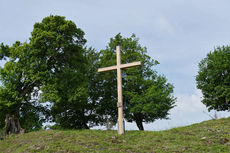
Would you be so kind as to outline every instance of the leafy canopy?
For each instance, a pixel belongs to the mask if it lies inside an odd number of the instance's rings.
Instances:
[[[196,75],[197,88],[201,90],[203,94],[203,98],[202,102],[207,106],[209,110],[214,110],[221,111],[230,110],[230,57],[230,46],[222,46],[224,47],[219,47],[215,48],[213,52],[208,53],[206,57],[199,63],[199,69],[197,77]]]
[[[45,115],[52,115],[53,109],[50,111],[41,105],[40,102],[49,102],[54,103],[53,108],[56,108],[56,104],[60,102],[67,102],[75,100],[75,103],[78,103],[78,98],[82,96],[82,92],[85,96],[85,81],[84,77],[86,62],[84,55],[84,46],[86,42],[83,31],[79,28],[78,29],[73,21],[65,20],[65,17],[51,15],[51,16],[44,18],[41,23],[35,23],[34,28],[29,39],[29,42],[22,43],[17,41],[10,47],[1,43],[0,50],[0,57],[2,60],[6,59],[7,61],[3,68],[0,71],[0,77],[2,84],[0,88],[0,109],[1,113],[14,115],[18,117],[21,123],[23,128],[36,129],[40,127],[44,121]],[[80,107],[84,107],[81,104]],[[68,111],[67,107],[65,111]]]

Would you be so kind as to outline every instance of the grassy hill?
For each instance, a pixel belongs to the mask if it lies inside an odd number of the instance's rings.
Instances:
[[[230,118],[223,119],[206,121],[198,124],[194,124],[189,126],[176,128],[169,130],[157,132],[141,131],[127,131],[125,135],[118,136],[116,131],[88,130],[53,130],[33,132],[20,135],[12,135],[3,140],[0,140],[0,153],[9,152],[79,152],[115,152],[113,153],[122,152],[195,152],[230,152]]]

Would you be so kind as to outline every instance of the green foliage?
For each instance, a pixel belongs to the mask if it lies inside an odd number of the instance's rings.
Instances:
[[[53,16],[43,19],[42,23],[36,23],[33,31],[31,41],[33,45],[39,51],[33,56],[40,56],[38,62],[39,63],[45,63],[43,72],[45,72],[45,77],[41,77],[38,79],[46,79],[41,88],[42,92],[41,97],[41,101],[44,102],[48,101],[54,105],[51,108],[51,113],[53,120],[59,127],[64,128],[77,129],[88,128],[92,126],[91,123],[94,123],[95,118],[91,111],[96,108],[94,108],[92,103],[89,103],[89,87],[88,83],[92,73],[90,60],[93,50],[84,47],[86,41],[84,37],[84,32],[71,21],[64,20],[64,17]]]
[[[7,58],[9,58],[8,59],[3,68],[0,69],[0,78],[2,85],[0,88],[0,109],[2,117],[3,118],[5,118],[7,114],[14,115],[18,118],[22,117],[21,114],[22,113],[21,109],[23,105],[27,103],[31,103],[32,97],[36,95],[37,94],[37,90],[35,88],[37,84],[37,82],[33,81],[33,78],[31,78],[31,72],[26,70],[28,70],[30,66],[30,61],[26,58],[24,53],[29,51],[31,48],[30,44],[26,43],[15,42],[11,47],[1,47],[1,52],[5,52],[4,48],[7,48],[7,54],[2,54],[5,55],[2,59]],[[37,124],[37,120],[33,117],[33,123]],[[22,126],[26,128],[27,129],[24,125]],[[33,128],[33,124],[31,125]]]
[[[5,129],[0,129],[0,142],[2,139],[3,141],[6,136],[6,134]]]
[[[119,34],[112,38],[109,43],[105,50],[100,50],[100,67],[104,67],[109,66],[116,65],[116,53],[115,48],[117,45],[121,45],[121,60],[123,64],[132,62],[137,61],[141,61],[142,65],[139,67],[129,68],[122,71],[123,81],[122,79],[124,92],[123,95],[124,107],[125,119],[129,122],[135,121],[140,129],[142,129],[142,121],[147,123],[155,121],[156,119],[160,119],[167,118],[168,112],[170,109],[174,107],[175,99],[172,95],[173,91],[173,86],[169,84],[164,76],[158,75],[156,71],[152,67],[160,63],[159,62],[150,58],[147,54],[147,49],[143,47],[138,43],[138,39],[134,34],[129,38],[124,38]],[[98,112],[106,117],[110,115],[110,120],[114,122],[117,118],[117,89],[116,71],[101,73],[98,80],[99,81],[98,85],[97,90],[100,94],[99,100],[99,104]]]
[[[152,131],[127,131],[125,135],[117,136],[117,131],[107,130],[104,131],[100,130],[51,130],[32,132],[17,136],[13,135],[0,142],[0,152],[109,152],[113,153],[124,152],[165,152],[169,153],[174,152],[211,152],[215,153],[219,152],[224,153],[228,153],[230,149],[230,118],[225,119],[206,121],[201,123],[183,127],[176,128],[169,130],[156,132]]]
[[[0,112],[0,131],[3,127],[4,129],[5,123],[5,114],[2,112]]]
[[[57,123],[56,127],[76,129],[89,128],[96,125],[116,122],[117,113],[116,104],[117,100],[116,85],[116,72],[101,74],[96,73],[99,67],[110,66],[116,64],[115,46],[119,44],[122,46],[122,62],[127,63],[135,61],[142,61],[142,66],[139,68],[131,68],[123,71],[124,99],[125,118],[130,122],[135,121],[141,130],[142,122],[152,122],[158,119],[167,118],[168,112],[174,105],[175,99],[172,95],[173,91],[173,86],[167,82],[166,78],[157,74],[158,73],[151,68],[155,65],[159,64],[157,60],[152,60],[147,54],[147,49],[140,46],[137,39],[134,34],[129,38],[123,38],[119,33],[115,38],[111,38],[109,45],[98,53],[92,48],[85,48],[86,39],[84,37],[84,32],[71,21],[66,20],[65,17],[51,15],[45,18],[39,23],[35,23],[34,28],[28,42],[23,43],[16,41],[12,46],[8,46],[1,43],[0,48],[0,60],[6,60],[6,64],[0,70],[0,79],[2,83],[0,90],[0,111],[5,117],[6,114],[15,115],[21,123],[22,127],[28,131],[36,130],[41,128],[43,122],[50,119]],[[44,106],[45,101],[51,103],[51,108]],[[2,117],[0,120],[0,129],[4,126]]]
[[[0,77],[2,84],[0,88],[0,112],[4,112],[4,114],[13,114],[18,116],[23,128],[27,129],[28,131],[40,128],[46,117],[50,114],[50,110],[39,103],[48,101],[54,104],[51,113],[56,112],[53,115],[55,120],[58,115],[68,111],[68,109],[73,109],[78,108],[77,111],[82,110],[82,109],[87,101],[87,92],[85,92],[87,89],[87,80],[84,79],[86,64],[86,60],[84,56],[85,49],[83,47],[86,42],[84,38],[84,32],[71,21],[65,20],[65,17],[51,15],[51,16],[44,18],[41,23],[36,23],[29,39],[28,43],[15,42],[11,47],[3,44],[0,45],[0,58],[7,61],[3,68],[0,71]],[[64,110],[61,108],[64,104],[66,102],[66,107]],[[62,103],[60,107],[55,106],[60,103]],[[80,116],[77,120],[81,120]]]
[[[36,131],[42,128],[42,124],[46,121],[48,120],[49,116],[49,109],[48,111],[47,107],[43,106],[38,102],[36,101],[32,101],[34,102],[26,103],[22,104],[21,108],[20,109],[20,122],[22,126],[23,130],[24,128],[26,132]]]
[[[230,70],[230,46],[222,46],[224,47],[219,47],[215,48],[213,52],[208,53],[206,58],[203,59],[199,64],[199,71],[197,77],[196,75],[197,88],[201,90],[203,94],[203,98],[202,103],[203,103],[207,106],[209,110],[214,110],[212,109],[219,111],[230,110],[230,74],[229,76]]]

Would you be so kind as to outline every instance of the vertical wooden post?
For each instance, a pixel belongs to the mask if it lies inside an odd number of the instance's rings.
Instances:
[[[123,118],[123,106],[122,91],[122,71],[120,65],[121,67],[121,61],[120,50],[120,46],[116,46],[116,48],[117,54],[116,52],[117,58],[117,82],[118,98],[118,104],[117,102],[118,110],[118,134],[124,134]]]
[[[116,51],[117,65],[115,66],[106,67],[98,69],[98,72],[104,72],[108,71],[117,70],[117,80],[118,100],[117,104],[118,110],[118,133],[119,135],[124,134],[124,125],[123,108],[122,90],[122,69],[127,68],[133,67],[136,66],[140,66],[141,64],[140,60],[139,62],[128,63],[126,64],[121,64],[120,46],[116,46]]]

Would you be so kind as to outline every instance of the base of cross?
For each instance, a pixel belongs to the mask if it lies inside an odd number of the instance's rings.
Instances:
[[[117,124],[118,122],[118,130],[117,131],[119,135],[124,134],[125,134],[125,123],[124,118],[122,122],[121,121],[122,125],[122,128],[120,128],[124,130],[120,131],[119,127],[120,125],[119,124],[120,122],[118,120]]]

